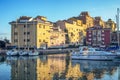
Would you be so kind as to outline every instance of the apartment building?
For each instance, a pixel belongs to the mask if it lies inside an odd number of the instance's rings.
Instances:
[[[50,38],[50,40],[49,47],[53,48],[52,47],[54,48],[57,47],[64,47],[65,45],[66,38],[65,35],[67,34],[58,27],[57,27],[53,29],[54,30],[49,33],[51,33]]]
[[[64,31],[67,33],[66,36],[66,41],[67,39],[66,43],[73,44],[81,44],[84,42],[82,41],[85,34],[84,25],[82,25],[81,21],[76,19],[75,20],[71,19],[67,19],[69,20],[59,21],[57,21],[56,24],[56,26],[58,26]]]
[[[103,26],[101,27],[105,28],[105,23],[102,19],[102,18],[98,16],[99,17],[95,17],[94,20],[94,25],[99,26]]]
[[[88,12],[86,11],[82,12],[81,13],[77,18],[77,19],[82,20],[83,24],[84,24],[88,27],[87,28],[94,26],[94,18],[90,16]]]
[[[53,28],[53,23],[49,21],[47,21],[47,18],[43,16],[38,16],[34,18],[26,16],[23,16],[21,17],[15,21],[10,22],[11,28],[11,37],[12,45],[19,47],[34,47],[39,48],[44,46],[49,47],[51,46],[51,36],[53,33],[53,31],[55,35],[55,33],[56,32],[57,35],[59,33],[60,34],[59,30],[58,32],[56,30],[55,32],[54,32]],[[64,43],[63,41],[64,39],[60,42],[60,41],[59,39],[60,44],[58,45],[61,45],[61,42]],[[56,44],[54,43],[52,43],[52,44]],[[62,33],[61,35],[63,35]]]
[[[108,19],[108,21],[106,21],[106,27],[111,29],[113,32],[116,31],[116,24],[112,19]]]
[[[111,39],[110,35],[111,31],[110,28],[102,28],[102,26],[94,26],[92,27],[87,29],[87,35],[86,36],[87,44],[92,46],[103,47],[104,45],[104,47],[109,45],[110,43],[110,37]]]

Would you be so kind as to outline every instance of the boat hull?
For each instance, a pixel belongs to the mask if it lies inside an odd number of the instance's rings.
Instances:
[[[73,55],[72,54],[71,59],[76,60],[113,60],[116,59],[114,58],[118,56],[115,55]]]

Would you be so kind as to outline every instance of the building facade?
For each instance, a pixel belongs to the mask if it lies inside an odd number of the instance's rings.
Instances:
[[[12,44],[13,46],[22,47],[34,47],[39,48],[44,46],[46,47],[50,47],[52,42],[51,43],[51,39],[50,39],[52,34],[54,33],[54,34],[62,33],[59,37],[61,37],[62,34],[63,36],[64,37],[64,35],[63,35],[64,33],[57,31],[55,31],[55,32],[54,31],[53,28],[53,23],[48,21],[47,21],[46,17],[40,16],[35,17],[35,18],[24,16],[21,17],[15,21],[10,22],[11,26],[11,38]],[[59,45],[61,45],[61,43],[65,43],[63,41],[64,39],[62,41],[62,38],[60,43],[60,39],[59,41]],[[55,44],[54,42],[53,44]]]
[[[65,37],[66,33],[63,31],[58,27],[54,27],[52,32],[51,30],[50,32],[50,36],[49,41],[50,39],[49,46],[51,48],[64,47],[65,45],[66,38]]]
[[[101,17],[95,17],[94,20],[94,25],[97,26],[103,26],[101,27],[105,28],[105,23],[102,19]]]
[[[110,43],[110,37],[111,39],[110,35],[111,31],[110,28],[103,28],[100,26],[94,26],[92,27],[87,29],[87,35],[86,36],[87,44],[92,46],[103,47],[108,46]]]
[[[106,23],[106,27],[111,29],[113,32],[116,31],[116,24],[113,20],[112,22],[112,19],[108,19],[108,21]]]
[[[59,26],[66,34],[66,41],[67,39],[66,43],[73,45],[75,44],[75,45],[84,43],[82,42],[83,40],[84,35],[85,37],[85,32],[84,25],[82,25],[81,21],[76,19],[72,20],[74,19],[67,19],[69,20],[60,21],[56,22],[56,26]]]
[[[81,13],[77,18],[77,19],[82,20],[83,24],[84,24],[88,27],[87,28],[94,26],[94,18],[90,16],[88,12],[87,11],[85,12],[81,12]]]

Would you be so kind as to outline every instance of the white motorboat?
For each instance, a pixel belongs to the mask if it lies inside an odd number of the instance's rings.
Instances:
[[[7,56],[14,56],[18,55],[18,50],[14,49],[10,50],[9,49],[6,53]]]
[[[83,46],[85,47],[81,47],[80,46],[79,51],[73,51],[71,54],[71,59],[76,59],[79,60],[77,59],[82,60],[112,60],[119,56],[120,56],[120,54],[113,53],[104,51],[101,51],[96,48],[89,47]]]
[[[33,50],[29,51],[28,55],[31,56],[35,56],[39,55],[39,52],[36,50]]]
[[[28,55],[28,51],[24,50],[20,50],[19,53],[20,56],[27,56]]]

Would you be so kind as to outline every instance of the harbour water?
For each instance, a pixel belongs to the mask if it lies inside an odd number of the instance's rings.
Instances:
[[[0,56],[0,80],[120,80],[120,64],[119,62],[109,61],[99,61],[81,60],[71,60],[69,54],[53,54],[49,55],[45,55],[26,57],[28,56],[10,57],[4,57]]]

